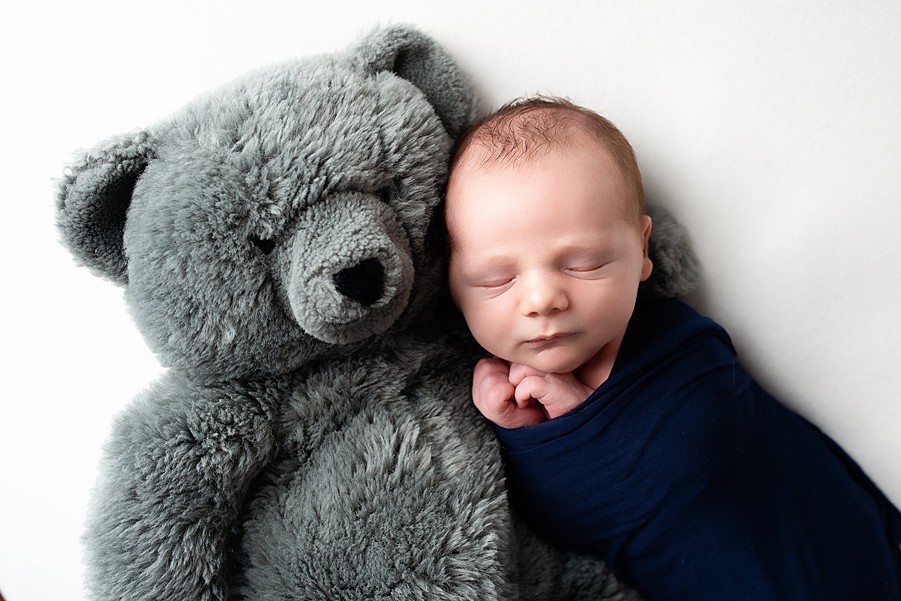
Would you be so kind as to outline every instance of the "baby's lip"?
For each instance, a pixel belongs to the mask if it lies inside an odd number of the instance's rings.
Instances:
[[[525,344],[532,346],[540,346],[554,342],[572,335],[570,333],[562,332],[549,334],[539,336],[525,341]]]

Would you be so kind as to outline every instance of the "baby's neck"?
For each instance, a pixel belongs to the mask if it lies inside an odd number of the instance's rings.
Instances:
[[[594,357],[574,371],[575,377],[585,385],[595,389],[602,385],[610,376],[614,364],[624,336],[620,336],[603,347]]]

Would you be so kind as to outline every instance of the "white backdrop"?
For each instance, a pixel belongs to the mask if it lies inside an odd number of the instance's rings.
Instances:
[[[634,143],[651,198],[670,207],[689,228],[704,266],[702,288],[692,301],[727,326],[748,369],[772,392],[840,441],[896,503],[901,505],[901,320],[896,306],[901,296],[901,0],[663,0],[559,2],[555,8],[546,0],[429,2],[424,0],[370,1],[144,2],[88,1],[13,3],[0,24],[3,102],[0,159],[5,217],[0,221],[3,269],[3,390],[0,403],[0,589],[8,601],[76,599],[82,595],[79,534],[99,455],[113,415],[161,371],[130,322],[119,289],[75,267],[57,242],[53,224],[53,182],[76,149],[89,147],[107,136],[152,123],[200,93],[253,68],[283,59],[342,48],[376,25],[403,22],[418,25],[445,46],[471,76],[489,107],[535,91],[563,94],[612,118]]]

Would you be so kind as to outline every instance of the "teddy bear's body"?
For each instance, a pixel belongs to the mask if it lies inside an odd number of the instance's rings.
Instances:
[[[220,598],[229,590],[232,597],[252,599],[512,598],[511,529],[495,442],[467,404],[465,361],[449,339],[445,345],[402,336],[385,344],[372,344],[364,355],[320,361],[286,375],[205,385],[171,372],[120,417],[108,453],[109,465],[89,530],[95,585],[114,586],[99,598]]]
[[[467,405],[465,362],[450,344],[439,346],[432,340],[401,338],[392,344],[370,349],[365,357],[329,361],[306,370],[282,405],[279,422],[281,430],[279,447],[257,483],[247,515],[243,541],[249,555],[245,568],[246,598],[285,598],[285,565],[298,566],[303,574],[314,574],[324,598],[475,599],[519,598],[512,595],[510,522],[495,443]]]
[[[473,98],[455,66],[429,38],[407,28],[391,28],[374,33],[350,51],[277,66],[251,75],[201,99],[155,127],[104,143],[77,160],[60,186],[58,222],[64,241],[84,265],[125,286],[125,297],[140,330],[169,371],[119,416],[106,451],[86,534],[89,591],[95,600],[132,599],[563,599],[628,598],[597,560],[560,553],[542,544],[510,515],[503,486],[503,470],[493,434],[471,405],[469,387],[475,355],[471,343],[440,309],[443,298],[440,202],[452,141],[473,118]]]

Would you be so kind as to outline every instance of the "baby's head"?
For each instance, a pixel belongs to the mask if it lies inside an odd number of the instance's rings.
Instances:
[[[652,267],[646,251],[651,225],[645,211],[641,178],[631,145],[613,124],[593,112],[563,100],[539,98],[510,103],[480,123],[462,139],[454,155],[447,194],[446,219],[450,245],[449,280],[452,294],[477,341],[494,355],[547,372],[562,373],[593,368],[596,363],[612,363],[634,307],[639,283],[649,277]]]
[[[555,152],[564,152],[568,149],[593,146],[606,160],[611,158],[626,187],[626,195],[623,199],[623,209],[633,215],[637,223],[645,213],[645,202],[642,180],[633,149],[627,139],[613,123],[595,112],[561,98],[539,96],[511,101],[472,127],[459,141],[452,158],[449,188],[466,172],[466,167],[478,167],[482,168],[510,166],[520,163],[527,164]]]

